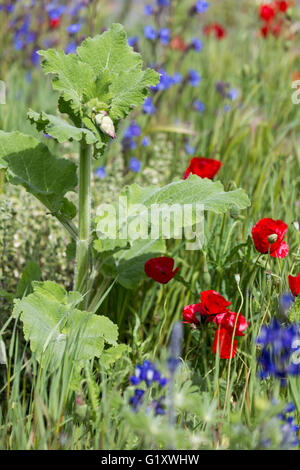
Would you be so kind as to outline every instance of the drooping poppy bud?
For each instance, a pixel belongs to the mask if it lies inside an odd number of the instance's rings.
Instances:
[[[116,138],[116,135],[114,125],[112,120],[108,115],[107,111],[102,111],[97,114],[96,113],[95,120],[96,124],[99,126],[102,132],[108,135],[112,138]]]
[[[292,293],[295,297],[299,295],[300,293],[300,273],[296,276],[292,276],[290,275],[288,276],[289,286]]]
[[[168,283],[175,276],[179,269],[179,267],[173,271],[174,265],[174,259],[169,257],[160,257],[156,258],[152,258],[147,261],[146,262],[144,267],[146,275],[156,281],[162,284]]]

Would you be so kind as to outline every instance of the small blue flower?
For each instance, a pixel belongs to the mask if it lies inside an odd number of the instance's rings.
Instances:
[[[164,6],[169,6],[170,4],[170,0],[157,0],[157,5],[159,6],[166,7]]]
[[[31,71],[27,71],[26,74],[25,79],[26,77],[26,82],[29,83],[33,82],[32,81],[32,75]]]
[[[153,104],[152,98],[149,96],[148,96],[145,101],[143,106],[143,110],[146,114],[153,115],[155,113],[156,109],[156,108]]]
[[[285,293],[280,296],[279,304],[280,308],[280,309],[283,315],[285,315],[294,303],[294,297],[292,294],[288,293]]]
[[[35,48],[32,52],[31,55],[31,61],[33,65],[38,66],[40,63],[40,57],[38,53],[36,52],[40,49]]]
[[[14,41],[14,46],[15,50],[19,51],[23,49],[24,45],[24,43],[21,39],[17,38],[15,38]]]
[[[198,52],[202,51],[203,47],[203,43],[200,39],[196,38],[193,39],[191,44],[193,49],[197,52]]]
[[[36,34],[33,32],[28,32],[25,37],[24,40],[25,43],[28,44],[32,43],[34,42],[36,38]]]
[[[195,153],[195,147],[192,147],[189,142],[190,141],[186,140],[185,145],[185,152],[189,155],[191,155]]]
[[[171,87],[174,83],[173,78],[167,73],[165,69],[160,69],[159,71],[160,75],[160,79],[159,83],[155,86],[153,86],[150,88],[154,91],[160,91],[165,90]]]
[[[238,90],[237,90],[233,88],[231,88],[228,92],[228,98],[233,101],[234,101],[238,98],[239,94]]]
[[[172,77],[172,83],[175,84],[179,84],[182,80],[182,75],[179,73],[177,72],[176,71]]]
[[[100,166],[94,171],[94,175],[98,178],[101,179],[105,178],[106,174],[106,171],[104,167]]]
[[[144,136],[141,142],[141,145],[144,147],[146,147],[150,145],[150,140],[148,136]]]
[[[139,37],[137,36],[132,36],[134,37],[130,37],[129,36],[128,41],[129,46],[133,47],[137,45]]]
[[[67,28],[68,33],[72,35],[74,35],[78,33],[81,29],[81,23],[76,23],[69,25]]]
[[[145,15],[149,16],[153,14],[154,11],[152,5],[147,4],[144,8],[144,11]]]
[[[129,166],[130,170],[131,170],[137,173],[139,172],[142,164],[141,161],[136,158],[137,157],[132,157],[130,160]]]
[[[210,3],[206,1],[202,0],[198,0],[195,5],[195,9],[198,14],[200,14],[204,13],[208,10]]]
[[[160,388],[165,387],[169,380],[161,375],[161,374],[154,364],[148,361],[144,361],[142,365],[137,365],[134,375],[130,377],[130,381],[132,385],[137,386],[144,382],[145,382],[147,388],[149,389],[152,384],[157,383]],[[131,406],[133,411],[136,412],[145,400],[145,395],[146,391],[140,388],[135,388],[134,395],[130,398],[129,403]],[[163,406],[164,396],[160,396],[158,399],[154,399],[146,408],[146,412],[153,410],[156,415],[162,415],[166,413]]]
[[[157,34],[155,30],[152,26],[148,25],[144,27],[144,34],[147,39],[151,40],[155,40],[157,38]]]
[[[164,45],[167,46],[169,44],[170,40],[170,30],[167,28],[161,28],[159,31],[160,42]]]
[[[70,43],[66,46],[65,51],[66,54],[71,54],[76,53],[76,51],[77,45],[75,41],[74,41]]]
[[[193,104],[193,106],[194,110],[195,110],[202,114],[205,110],[205,104],[199,100],[197,99],[196,99]]]
[[[66,6],[62,5],[55,8],[50,4],[46,9],[48,12],[49,18],[52,20],[58,19],[59,18],[64,14],[66,10]]]
[[[225,107],[223,108],[226,113],[230,111],[231,109],[231,105],[227,104],[223,106]]]
[[[286,379],[288,375],[300,375],[300,365],[299,361],[300,345],[300,330],[299,325],[295,323],[287,326],[282,325],[275,318],[270,325],[262,327],[259,337],[257,339],[257,344],[262,347],[261,354],[258,361],[261,366],[260,376],[262,379],[272,375],[281,380],[281,385],[286,385]]]
[[[189,84],[194,87],[197,87],[199,84],[201,80],[201,76],[199,74],[196,70],[190,69],[189,72]]]
[[[131,121],[130,125],[129,125],[124,134],[124,138],[131,139],[129,138],[139,137],[141,134],[141,128],[135,121]]]

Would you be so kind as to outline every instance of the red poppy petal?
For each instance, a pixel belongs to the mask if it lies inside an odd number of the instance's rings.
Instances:
[[[234,357],[236,353],[237,345],[237,340],[232,340],[232,336],[228,333],[226,329],[220,328],[215,332],[215,336],[213,346],[213,353],[216,354],[219,347],[219,354],[221,359],[229,359]]]
[[[273,257],[278,258],[283,258],[287,256],[289,252],[289,245],[285,242],[283,241],[276,250],[269,254]]]

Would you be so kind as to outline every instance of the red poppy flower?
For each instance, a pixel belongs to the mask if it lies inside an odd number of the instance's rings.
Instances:
[[[221,25],[217,23],[214,23],[204,27],[203,32],[206,35],[214,34],[216,38],[220,40],[226,37],[226,31]]]
[[[60,24],[61,20],[58,16],[57,18],[50,19],[50,28],[53,29],[57,28]]]
[[[184,306],[183,313],[184,323],[187,323],[198,326],[200,323],[199,319],[197,317],[197,313],[199,317],[201,314],[201,310],[200,303],[196,304],[192,304],[185,307]]]
[[[216,331],[215,334],[213,345],[213,353],[216,354],[218,349],[219,349],[219,354],[221,359],[229,359],[234,357],[236,353],[237,345],[237,340],[232,340],[232,336],[230,335],[226,329],[221,327],[221,328]]]
[[[228,306],[232,303],[227,301],[224,297],[217,292],[213,290],[202,291],[200,298],[201,300],[200,305],[202,315],[215,315],[226,312]]]
[[[175,276],[179,269],[179,267],[173,271],[174,265],[174,259],[169,257],[158,257],[156,258],[152,258],[147,261],[144,266],[145,272],[147,276],[151,278],[160,283],[164,284],[169,282]]]
[[[290,3],[286,1],[275,1],[275,5],[279,11],[283,12],[284,13],[286,12],[290,5]]]
[[[234,312],[228,311],[228,312],[216,315],[213,320],[214,323],[222,328],[226,329],[228,333],[232,336],[234,333],[234,336],[244,336],[243,331],[247,329],[249,325],[244,316],[240,314]]]
[[[197,175],[202,178],[206,178],[211,179],[217,174],[222,164],[220,161],[208,158],[200,157],[193,157],[190,161],[189,165],[186,170],[184,175],[184,179],[188,178],[191,173]]]
[[[170,41],[170,48],[173,50],[186,51],[188,48],[188,46],[184,41],[180,35],[176,36]]]
[[[268,3],[270,4],[262,4],[260,8],[259,15],[261,19],[267,22],[271,21],[274,17],[276,12],[275,7],[275,5]]]
[[[288,278],[289,286],[292,293],[295,297],[299,295],[300,293],[300,272],[297,276],[293,276],[289,275]]]
[[[266,254],[269,252],[272,257],[279,258],[283,258],[287,255],[289,251],[289,247],[283,240],[289,226],[280,220],[274,220],[270,218],[262,218],[252,229],[252,235],[255,246],[257,250],[261,253]]]

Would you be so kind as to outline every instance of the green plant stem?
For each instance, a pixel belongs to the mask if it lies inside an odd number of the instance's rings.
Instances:
[[[79,221],[77,245],[76,260],[75,282],[74,286],[76,291],[80,292],[80,293],[85,295],[86,291],[89,269],[89,255],[90,233],[91,191],[91,146],[81,142],[80,147],[79,176]]]

